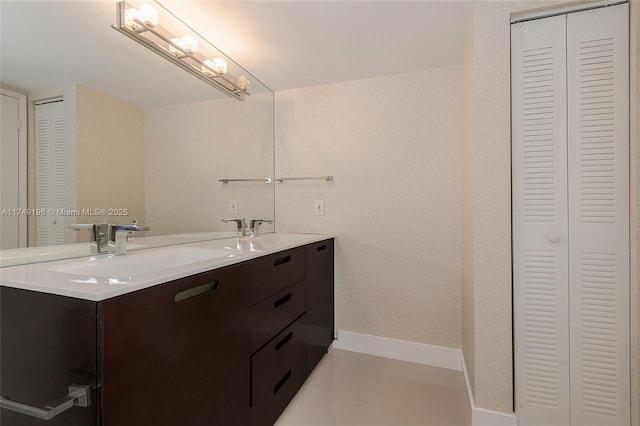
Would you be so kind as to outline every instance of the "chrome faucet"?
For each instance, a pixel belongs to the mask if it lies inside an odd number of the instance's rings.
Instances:
[[[222,221],[223,223],[235,222],[237,226],[237,234],[236,234],[238,237],[247,235],[246,234],[246,220],[243,218],[223,218]]]
[[[103,253],[107,252],[107,236],[109,224],[105,223],[100,224],[73,224],[69,225],[69,229],[77,231],[82,230],[88,230],[90,235],[90,254],[96,254]]]
[[[108,242],[108,252],[117,255],[122,255],[127,253],[127,243],[129,238],[133,232],[141,232],[150,230],[149,226],[139,226],[135,218],[130,225],[118,225],[110,224],[108,233],[109,237]]]
[[[262,223],[266,223],[270,224],[273,223],[273,220],[265,219],[251,219],[250,222],[250,235],[253,236],[257,236],[258,234],[259,228]]]

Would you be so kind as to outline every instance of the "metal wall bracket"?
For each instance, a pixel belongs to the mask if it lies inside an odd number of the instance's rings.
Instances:
[[[68,387],[69,394],[63,397],[42,407],[36,407],[9,399],[8,397],[0,397],[0,407],[9,410],[44,420],[48,420],[52,418],[74,406],[85,407],[89,407],[91,404],[90,390],[92,386],[82,385],[72,385]]]
[[[273,181],[273,179],[268,177],[266,178],[251,178],[239,179],[223,178],[218,180],[218,181],[224,183],[222,184],[227,184],[230,182],[263,182],[267,184],[271,184]]]
[[[329,176],[309,177],[297,177],[277,178],[275,179],[276,183],[280,184],[284,182],[284,181],[303,180],[324,180],[327,182],[333,182],[334,180],[334,176],[328,175]]]

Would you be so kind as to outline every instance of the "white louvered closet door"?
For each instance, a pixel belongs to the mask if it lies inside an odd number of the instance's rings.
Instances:
[[[629,155],[629,64],[628,3],[567,15],[567,56],[569,112],[568,117],[569,246],[571,370],[571,416],[573,424],[583,426],[628,425],[630,421],[629,412]]]
[[[514,294],[516,409],[519,425],[568,425],[570,420],[569,401],[569,358],[568,265],[567,182],[566,169],[567,155],[566,92],[566,51],[565,38],[566,18],[564,15],[551,18],[512,25],[512,173]]]
[[[47,212],[36,216],[36,241],[38,246],[45,245],[64,244],[64,217],[55,215],[57,209],[64,209],[65,189],[65,167],[64,107],[62,101],[57,101],[36,105],[35,110],[36,191],[36,208],[38,212]]]
[[[628,144],[628,5],[624,4],[512,24],[512,122],[515,387],[516,411],[519,425],[625,426],[629,424],[629,334],[628,293],[629,289]]]

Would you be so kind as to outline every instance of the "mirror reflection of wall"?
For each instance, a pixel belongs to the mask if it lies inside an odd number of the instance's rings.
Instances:
[[[88,241],[88,234],[68,230],[68,225],[74,223],[110,222],[117,223],[130,217],[145,221],[145,125],[144,108],[80,84],[65,86],[62,90],[43,90],[29,92],[28,125],[28,208],[37,213],[28,216],[28,246],[61,244]],[[50,120],[37,115],[42,108],[58,115]],[[126,209],[128,214],[120,217],[121,209]]]
[[[24,198],[22,208],[40,211],[55,208],[55,214],[3,217],[0,231],[15,229],[22,220],[25,230],[17,232],[13,242],[2,245],[2,249],[43,244],[85,242],[89,233],[69,231],[68,225],[74,223],[127,223],[134,219],[151,228],[148,236],[176,233],[220,231],[220,237],[234,235],[232,226],[220,222],[224,216],[274,218],[273,186],[262,183],[221,184],[219,178],[273,177],[273,92],[249,75],[252,95],[242,102],[227,97],[110,28],[115,20],[115,1],[28,2],[3,0],[0,4],[0,16],[3,36],[0,40],[0,86],[12,93],[23,94],[26,100],[27,125],[22,128],[26,161],[25,184],[4,187],[7,180],[3,179],[3,194],[14,191]],[[51,101],[59,101],[57,108],[63,116],[64,130],[52,135],[48,151],[39,146],[36,105],[54,105]],[[59,173],[42,167],[57,157]],[[238,214],[230,214],[231,201],[238,205]],[[14,206],[3,196],[0,208]],[[62,206],[51,200],[55,194],[63,198]],[[64,149],[55,151],[55,143],[64,140]],[[2,141],[4,159],[7,139],[3,132]],[[46,152],[50,159],[37,162]],[[274,227],[264,226],[266,232]]]

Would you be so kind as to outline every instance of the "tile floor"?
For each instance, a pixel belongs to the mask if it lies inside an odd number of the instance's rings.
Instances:
[[[462,426],[471,424],[467,391],[462,372],[383,358],[336,349],[332,349],[322,360],[275,425],[278,426]]]

